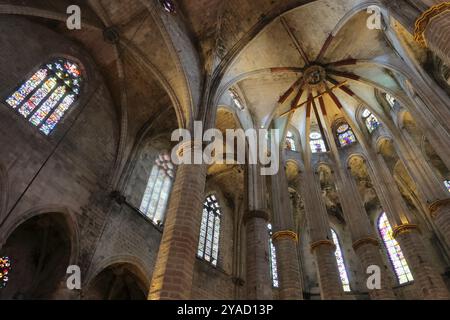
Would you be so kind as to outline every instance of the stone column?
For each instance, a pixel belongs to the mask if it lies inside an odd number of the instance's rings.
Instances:
[[[415,40],[424,46],[427,47],[442,59],[446,65],[450,66],[450,1],[434,0],[422,0],[423,3],[428,6],[428,9],[421,13],[415,22],[415,27],[414,32]]]
[[[406,141],[407,145],[404,145],[399,138],[394,140],[394,144],[400,148],[398,155],[405,165],[414,181],[415,181],[421,197],[428,207],[431,219],[436,227],[442,235],[447,246],[450,247],[450,195],[443,182],[438,179],[430,165],[423,156],[422,152],[417,146],[408,132],[404,129],[400,131]]]
[[[205,185],[207,169],[205,165],[195,165],[181,164],[178,168],[169,204],[162,238],[153,274],[149,295],[150,300],[183,300],[190,299],[194,267],[198,245]],[[202,146],[189,141],[180,147],[179,153],[202,153]]]
[[[369,295],[371,299],[396,299],[392,289],[391,280],[389,276],[385,271],[384,265],[380,250],[380,243],[370,224],[370,222],[354,180],[348,172],[342,172],[342,187],[337,187],[342,201],[343,211],[349,226],[353,241],[353,248],[361,263],[364,272],[366,272],[369,266],[376,265],[382,270],[381,277],[381,289],[369,290]],[[342,190],[346,190],[345,194],[342,194]]]
[[[288,187],[284,166],[281,167],[277,175],[273,176],[271,180],[272,200],[273,215],[272,222],[274,232],[272,238],[276,251],[278,272],[280,288],[280,299],[285,300],[299,300],[303,299],[302,288],[300,277],[300,270],[298,254],[298,236],[295,229],[291,205],[290,203]]]
[[[394,231],[394,236],[400,245],[408,263],[414,278],[416,287],[418,288],[418,294],[425,299],[437,299],[450,298],[447,288],[440,274],[436,271],[426,250],[421,237],[419,227],[413,223],[406,205],[386,164],[381,154],[375,157],[370,156],[373,170],[369,170],[369,174],[377,189],[377,193],[384,208]]]
[[[311,240],[310,248],[316,262],[317,274],[321,291],[321,296],[323,300],[338,299],[343,299],[343,290],[335,255],[336,247],[332,239],[328,219],[326,207],[321,196],[319,183],[317,180],[311,167],[305,163],[305,172],[303,178],[300,182],[301,185],[299,189],[304,192],[305,211]]]
[[[269,215],[265,203],[265,188],[264,177],[260,175],[259,169],[259,165],[248,165],[247,176],[249,210],[245,213],[244,220],[246,231],[246,265],[247,269],[246,276],[247,298],[251,300],[269,300],[273,299],[272,282],[270,275],[269,246],[269,236],[268,227]]]
[[[363,273],[367,271],[368,267],[374,265],[379,266],[382,271],[381,276],[381,289],[377,290],[369,290],[369,295],[371,299],[395,299],[389,276],[384,270],[384,265],[380,250],[378,238],[375,234],[370,222],[362,200],[350,170],[341,158],[341,154],[345,157],[345,153],[340,152],[335,139],[331,124],[331,120],[328,115],[322,115],[326,125],[325,127],[331,151],[331,155],[334,159],[337,169],[337,173],[335,177],[336,188],[341,202],[345,220],[349,227],[353,242],[353,248],[360,261],[363,268]]]

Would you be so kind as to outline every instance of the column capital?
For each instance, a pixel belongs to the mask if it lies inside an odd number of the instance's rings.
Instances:
[[[279,231],[275,232],[272,236],[272,239],[273,241],[286,239],[291,240],[295,241],[293,242],[298,242],[298,237],[297,233],[294,232],[289,230],[282,230],[284,231]]]
[[[255,218],[259,218],[264,220],[268,222],[269,220],[269,213],[265,212],[267,211],[259,210],[250,210],[246,212],[243,218],[243,221],[245,225],[250,219]]]
[[[370,244],[374,246],[379,246],[379,240],[373,237],[364,237],[354,242],[352,246],[355,251],[363,245],[366,244]]]
[[[178,147],[176,151],[177,156],[181,158],[185,152],[188,152],[192,150],[198,151],[202,152],[203,148],[203,142],[199,141],[192,140],[188,140],[178,145]]]
[[[448,199],[438,200],[434,202],[429,206],[430,214],[431,218],[435,219],[437,217],[439,209],[445,206],[450,206],[450,198],[446,198]]]
[[[420,15],[418,19],[416,20],[415,24],[414,37],[415,41],[422,45],[422,46],[427,47],[426,39],[424,34],[431,20],[444,13],[445,12],[450,11],[450,2],[445,2],[434,5]]]
[[[414,224],[403,224],[401,225],[395,226],[393,229],[393,238],[398,238],[396,237],[402,234],[413,232],[414,230],[420,232],[418,225]]]
[[[311,252],[314,252],[315,249],[319,247],[325,245],[330,246],[334,249],[332,250],[336,250],[336,246],[333,241],[326,239],[328,240],[319,240],[314,242],[310,244],[310,248]]]

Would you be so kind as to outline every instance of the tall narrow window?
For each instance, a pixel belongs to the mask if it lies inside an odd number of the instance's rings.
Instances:
[[[174,166],[171,161],[169,153],[163,153],[155,160],[141,204],[140,211],[142,212],[157,225],[162,225],[173,182],[174,176]]]
[[[238,107],[239,110],[244,110],[244,106],[241,99],[240,98],[237,92],[233,89],[229,89],[229,92],[234,104]]]
[[[398,103],[396,99],[391,95],[387,93],[385,93],[384,96],[386,100],[392,109],[393,108],[398,104]]]
[[[352,130],[348,124],[344,123],[339,126],[336,131],[340,146],[343,147],[350,145],[356,142],[356,138]]]
[[[371,133],[377,129],[381,125],[377,118],[367,109],[363,112],[362,117],[369,132],[370,133]]]
[[[411,272],[407,262],[403,254],[402,250],[400,246],[393,236],[393,231],[391,226],[387,218],[386,213],[382,213],[379,219],[378,224],[378,229],[383,240],[385,246],[388,252],[389,257],[391,262],[393,266],[398,280],[400,284],[404,284],[410,282],[414,280]]]
[[[310,135],[310,146],[312,153],[322,153],[327,151],[324,141],[321,134],[318,132],[312,132]]]
[[[272,279],[272,283],[273,287],[278,288],[279,286],[279,280],[278,276],[277,263],[276,258],[277,260],[276,254],[276,250],[272,240],[272,236],[273,234],[272,229],[272,225],[268,223],[269,240],[269,244],[270,264],[270,268]]]
[[[295,140],[294,136],[292,132],[288,131],[287,133],[286,140],[286,145],[287,149],[288,149],[295,152],[296,150]]]
[[[344,261],[340,243],[339,239],[336,233],[332,228],[331,230],[332,236],[334,244],[335,244],[336,248],[335,254],[337,262],[339,272],[342,285],[345,292],[349,292],[351,291],[347,272]]]
[[[217,265],[218,258],[219,242],[221,219],[221,210],[219,204],[215,195],[211,195],[206,198],[204,203],[203,210],[198,251],[197,256],[201,258],[215,266]]]
[[[6,99],[6,103],[10,106],[35,126],[43,133],[48,136],[51,133],[67,111],[79,97],[82,80],[81,70],[77,64],[66,59],[59,58],[43,66],[29,79],[14,92],[11,96]]]
[[[449,192],[450,192],[450,180],[446,180],[445,182],[444,180],[444,183]]]

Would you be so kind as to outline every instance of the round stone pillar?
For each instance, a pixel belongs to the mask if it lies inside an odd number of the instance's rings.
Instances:
[[[319,282],[321,290],[321,296],[323,300],[338,300],[343,298],[343,291],[335,255],[336,247],[332,240],[320,240],[319,241],[313,242],[310,247],[312,253],[315,258]]]
[[[205,185],[207,169],[205,165],[180,164],[178,168],[169,203],[161,242],[153,274],[149,295],[149,300],[190,300],[194,267],[198,245]],[[192,152],[193,155],[203,153],[201,144],[186,143],[179,149],[179,156],[186,152]]]
[[[369,289],[369,295],[372,300],[391,300],[395,299],[395,295],[392,289],[391,279],[385,271],[384,268],[384,264],[381,255],[379,246],[379,242],[376,238],[370,237],[362,238],[358,240],[353,243],[353,248],[360,261],[364,271],[367,271],[369,266],[379,266],[381,273],[381,285],[380,289]]]
[[[436,201],[430,205],[430,214],[432,219],[444,237],[446,243],[450,245],[450,199],[446,199],[444,200],[440,200]]]
[[[300,282],[300,272],[298,254],[297,246],[298,242],[298,237],[296,233],[289,230],[279,231],[274,233],[272,237],[273,245],[275,246],[277,257],[277,268],[280,285],[279,294],[281,300],[301,300],[303,299],[301,283]]]
[[[420,15],[415,24],[415,40],[427,47],[441,58],[446,65],[450,66],[450,1],[445,2],[433,0],[428,2],[436,3]]]
[[[431,264],[430,259],[422,240],[419,229],[416,225],[410,224],[405,224],[394,227],[393,232],[393,236],[399,243],[411,269],[417,289],[424,299],[441,299],[446,300],[450,299],[449,292],[442,278]]]
[[[268,224],[269,216],[267,212],[260,210],[247,211],[244,220],[246,228],[246,259],[247,274],[246,278],[247,290],[247,299],[254,300],[269,300],[273,299],[272,285],[272,281],[270,277],[269,244],[269,239]]]

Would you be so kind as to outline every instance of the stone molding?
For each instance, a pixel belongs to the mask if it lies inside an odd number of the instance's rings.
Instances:
[[[414,224],[404,224],[396,226],[393,229],[393,238],[397,238],[399,235],[416,231],[420,232],[418,225]]]
[[[437,216],[439,212],[438,212],[440,208],[446,206],[450,206],[450,198],[449,198],[442,200],[438,200],[434,202],[429,206],[430,214],[431,218],[435,219]]]
[[[425,32],[428,26],[433,19],[446,12],[450,11],[450,2],[446,2],[438,4],[431,7],[420,15],[418,19],[416,20],[415,25],[414,36],[414,40],[423,46],[427,47],[425,36]]]
[[[316,241],[312,243],[311,242],[310,248],[311,252],[315,252],[313,251],[320,246],[325,245],[331,246],[334,249],[332,250],[336,250],[336,246],[333,241],[329,240],[318,240],[320,241]]]
[[[371,237],[364,237],[366,238],[362,238],[354,242],[352,246],[355,251],[365,244],[370,244],[378,247],[379,246],[379,242],[378,239]]]
[[[243,219],[244,224],[246,224],[250,219],[254,218],[258,218],[263,219],[268,222],[269,220],[269,214],[266,212],[262,210],[250,210],[252,211],[247,211],[244,216]]]
[[[276,232],[272,235],[272,239],[273,241],[280,240],[288,239],[289,240],[293,240],[294,242],[298,242],[298,237],[297,233],[294,232],[289,230],[285,230]]]

